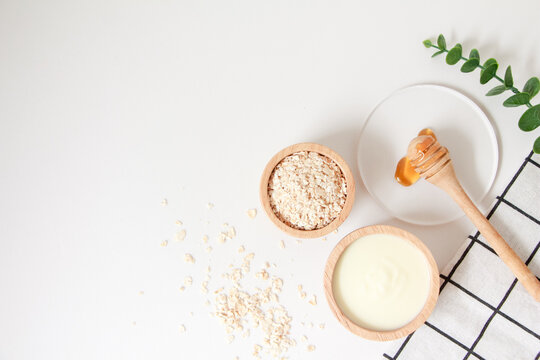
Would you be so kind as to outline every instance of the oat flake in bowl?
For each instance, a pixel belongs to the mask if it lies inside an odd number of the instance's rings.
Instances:
[[[341,170],[337,164],[327,157],[316,152],[301,151],[285,157],[275,168],[270,178],[268,186],[271,207],[278,218],[290,226],[303,230],[312,230],[321,228],[327,225],[337,217],[342,210],[345,203],[347,190],[345,179]]]
[[[321,145],[320,144],[297,144],[283,150],[275,156],[269,163],[261,181],[261,199],[268,215],[281,229],[293,235],[301,237],[316,237],[325,235],[333,230],[342,223],[350,211],[354,197],[354,182],[352,174],[343,159],[335,152]]]

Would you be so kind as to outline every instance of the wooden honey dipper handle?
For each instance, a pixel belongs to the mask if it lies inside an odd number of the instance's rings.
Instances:
[[[425,179],[437,186],[449,194],[453,199],[461,208],[505,264],[509,267],[516,277],[533,297],[536,301],[540,301],[540,282],[536,277],[505,241],[491,224],[477,208],[461,186],[457,178],[451,160],[435,174]]]

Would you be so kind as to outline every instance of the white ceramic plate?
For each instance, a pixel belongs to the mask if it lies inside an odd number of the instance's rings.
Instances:
[[[474,202],[478,203],[489,191],[496,175],[498,164],[498,148],[496,136],[489,120],[483,111],[471,99],[456,91],[439,85],[415,85],[397,91],[381,102],[373,111],[368,118],[361,135],[358,147],[358,163],[360,174],[369,193],[385,208],[396,217],[407,222],[423,225],[434,225],[451,222],[464,214],[445,192],[422,179],[410,187],[403,187],[394,180],[395,167],[400,158],[405,155],[409,143],[421,129],[428,127],[433,129],[440,143],[448,148],[457,176],[465,190]]]

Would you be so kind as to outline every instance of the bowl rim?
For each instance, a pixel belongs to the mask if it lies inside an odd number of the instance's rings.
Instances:
[[[388,225],[371,225],[353,231],[338,242],[328,257],[324,272],[324,290],[327,301],[333,314],[343,326],[353,333],[365,339],[380,341],[388,341],[398,339],[406,336],[418,329],[427,320],[434,308],[438,298],[439,292],[439,273],[437,265],[430,251],[423,242],[414,235],[402,229]],[[401,327],[393,330],[386,330],[382,331],[369,329],[361,326],[349,319],[342,311],[337,304],[333,292],[333,277],[335,267],[345,249],[356,240],[362,237],[374,234],[387,234],[399,237],[407,241],[420,250],[427,260],[430,271],[430,289],[425,303],[422,309],[415,318],[408,323]]]
[[[345,160],[337,153],[331,149],[323,145],[315,143],[297,143],[283,149],[274,155],[269,161],[265,167],[261,177],[259,189],[260,200],[263,208],[270,219],[279,229],[288,234],[298,238],[317,238],[328,234],[338,228],[345,220],[351,212],[355,196],[355,183],[353,174]],[[291,227],[280,220],[271,208],[268,192],[268,183],[271,175],[274,169],[285,157],[301,151],[305,151],[316,152],[329,158],[337,164],[344,175],[347,187],[347,196],[342,210],[336,218],[327,225],[321,228],[313,230],[302,230]]]

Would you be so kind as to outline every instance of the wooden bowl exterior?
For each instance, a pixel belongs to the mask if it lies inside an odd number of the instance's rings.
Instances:
[[[260,183],[260,198],[263,208],[270,219],[276,226],[289,235],[299,238],[317,238],[328,234],[336,229],[343,223],[350,213],[354,202],[355,192],[355,184],[353,175],[349,167],[343,158],[338,154],[329,148],[319,144],[313,143],[300,143],[288,147],[282,150],[272,157],[266,166],[263,172]],[[290,227],[279,219],[271,208],[270,201],[268,194],[268,183],[271,175],[276,165],[286,157],[301,151],[316,152],[329,158],[335,162],[340,168],[345,178],[347,189],[347,196],[342,210],[338,216],[330,223],[322,228],[314,230],[302,230]]]
[[[374,225],[355,230],[343,238],[335,247],[329,256],[326,265],[324,273],[324,289],[327,300],[331,310],[341,324],[350,331],[355,334],[366,339],[380,341],[389,341],[404,337],[418,329],[428,318],[435,306],[439,292],[439,274],[437,265],[429,249],[414,235],[406,231],[393,226],[383,225]],[[422,310],[412,321],[400,328],[388,331],[379,331],[367,329],[356,324],[345,315],[336,303],[333,292],[333,277],[335,267],[344,250],[354,241],[364,236],[373,234],[385,234],[394,235],[404,239],[412,244],[424,254],[431,272],[430,277],[430,290],[425,304]]]

